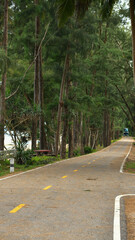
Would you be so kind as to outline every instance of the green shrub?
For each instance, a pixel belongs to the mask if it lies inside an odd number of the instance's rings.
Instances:
[[[53,163],[53,162],[58,160],[60,159],[52,156],[34,156],[36,157],[32,157],[31,162],[32,165],[37,165],[46,164]]]
[[[17,164],[23,165],[21,164],[30,165],[31,165],[31,160],[33,155],[33,151],[31,150],[25,150],[21,148],[17,148],[17,151],[15,159]]]
[[[76,156],[80,156],[81,155],[80,152],[80,148],[78,148],[74,150],[73,155]]]
[[[10,161],[6,159],[7,160],[1,160],[0,162],[0,166],[10,166]]]
[[[84,153],[87,154],[92,153],[92,151],[91,147],[87,146],[85,146],[84,149]]]

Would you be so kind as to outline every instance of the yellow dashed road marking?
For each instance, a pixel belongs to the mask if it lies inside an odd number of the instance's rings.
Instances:
[[[81,166],[84,167],[86,167],[86,165]]]
[[[51,185],[46,187],[42,190],[47,190],[51,188],[52,186]]]
[[[90,162],[87,164],[92,164]]]
[[[74,172],[77,172],[79,170],[74,170]]]
[[[25,206],[25,204],[21,204],[15,208],[8,213],[15,213],[19,210]]]
[[[64,176],[62,177],[63,179],[67,177],[68,176]]]

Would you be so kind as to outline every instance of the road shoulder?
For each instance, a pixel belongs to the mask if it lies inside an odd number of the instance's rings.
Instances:
[[[127,224],[127,240],[131,240],[135,239],[135,197],[127,197],[124,199],[125,207],[126,222]]]

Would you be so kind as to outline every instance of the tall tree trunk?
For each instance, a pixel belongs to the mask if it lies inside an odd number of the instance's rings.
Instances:
[[[66,157],[66,151],[67,137],[68,122],[68,110],[66,106],[64,109],[65,116],[64,116],[63,131],[62,137],[61,152],[61,159],[67,158]]]
[[[104,121],[103,134],[103,146],[106,147],[107,145],[107,112],[105,109],[104,114]]]
[[[41,111],[41,113],[39,117],[39,125],[40,141],[40,149],[46,149],[48,148],[46,138],[45,132],[44,117],[43,113],[44,103],[44,86],[43,82],[42,69],[42,51],[40,48],[39,57],[39,70],[38,68],[39,72],[39,103]]]
[[[4,122],[5,106],[5,91],[6,87],[7,73],[7,61],[6,59],[5,65],[4,72],[2,76],[2,80],[0,101],[0,150],[3,150],[4,148]],[[3,46],[5,53],[6,57],[7,55],[8,38],[8,0],[5,0],[4,5],[4,25],[3,42]]]
[[[74,144],[73,133],[73,120],[72,120],[69,125],[69,156],[68,154],[69,158],[73,157]]]
[[[80,117],[78,112],[74,119],[74,147],[75,149],[79,147],[80,147],[81,143],[80,134]]]
[[[65,60],[63,74],[62,79],[60,93],[59,101],[58,110],[57,126],[56,138],[55,145],[55,154],[57,157],[58,153],[59,137],[60,137],[61,121],[62,110],[63,104],[63,97],[64,87],[66,76],[67,70],[69,59],[68,51],[65,58]]]
[[[104,113],[104,122],[103,137],[103,146],[106,147],[110,145],[111,143],[111,127],[110,118],[108,110],[105,110]]]
[[[64,105],[64,116],[63,131],[62,137],[61,152],[61,156],[62,160],[64,158],[66,158],[66,150],[67,138],[68,122],[69,116],[68,105],[66,105],[68,104]],[[70,80],[69,76],[67,78],[66,85],[66,89],[65,93],[66,91],[65,95],[66,93],[66,99],[68,99],[69,90]],[[69,72],[69,62],[68,60],[67,72]]]
[[[106,147],[107,145],[107,110],[105,107],[104,112],[104,120],[103,133],[103,146]],[[107,99],[107,80],[105,83],[105,99]]]
[[[81,143],[81,151],[80,149],[82,156],[84,153],[84,143],[83,130],[83,113],[81,113],[81,118],[80,125],[80,129]]]
[[[38,55],[37,57],[38,49],[39,45],[38,41],[40,29],[40,20],[38,16],[36,16],[35,19],[35,56],[37,56],[36,58],[35,63],[35,68],[34,85],[34,107],[38,105],[39,101],[39,57]],[[32,129],[32,149],[36,149],[37,132],[37,123],[38,121],[36,113],[34,117],[33,116]],[[38,5],[38,0],[35,0],[35,5]]]
[[[115,135],[114,122],[114,118],[111,123],[111,137],[113,141],[115,139]],[[114,111],[114,109],[111,110]]]
[[[107,112],[107,145],[108,147],[111,143],[111,126],[110,115],[108,111]]]
[[[129,0],[130,4],[130,13],[131,21],[132,35],[132,51],[133,65],[133,72],[134,86],[135,84],[135,1],[133,0]]]

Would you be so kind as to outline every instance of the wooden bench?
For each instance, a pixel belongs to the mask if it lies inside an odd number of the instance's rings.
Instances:
[[[10,173],[14,172],[14,159],[16,155],[16,150],[4,150],[2,151],[1,149],[0,154],[0,160],[4,160],[3,161],[7,159],[10,159]]]
[[[48,150],[34,150],[34,151],[38,157],[40,154],[40,156],[43,155],[47,155],[52,151]]]

